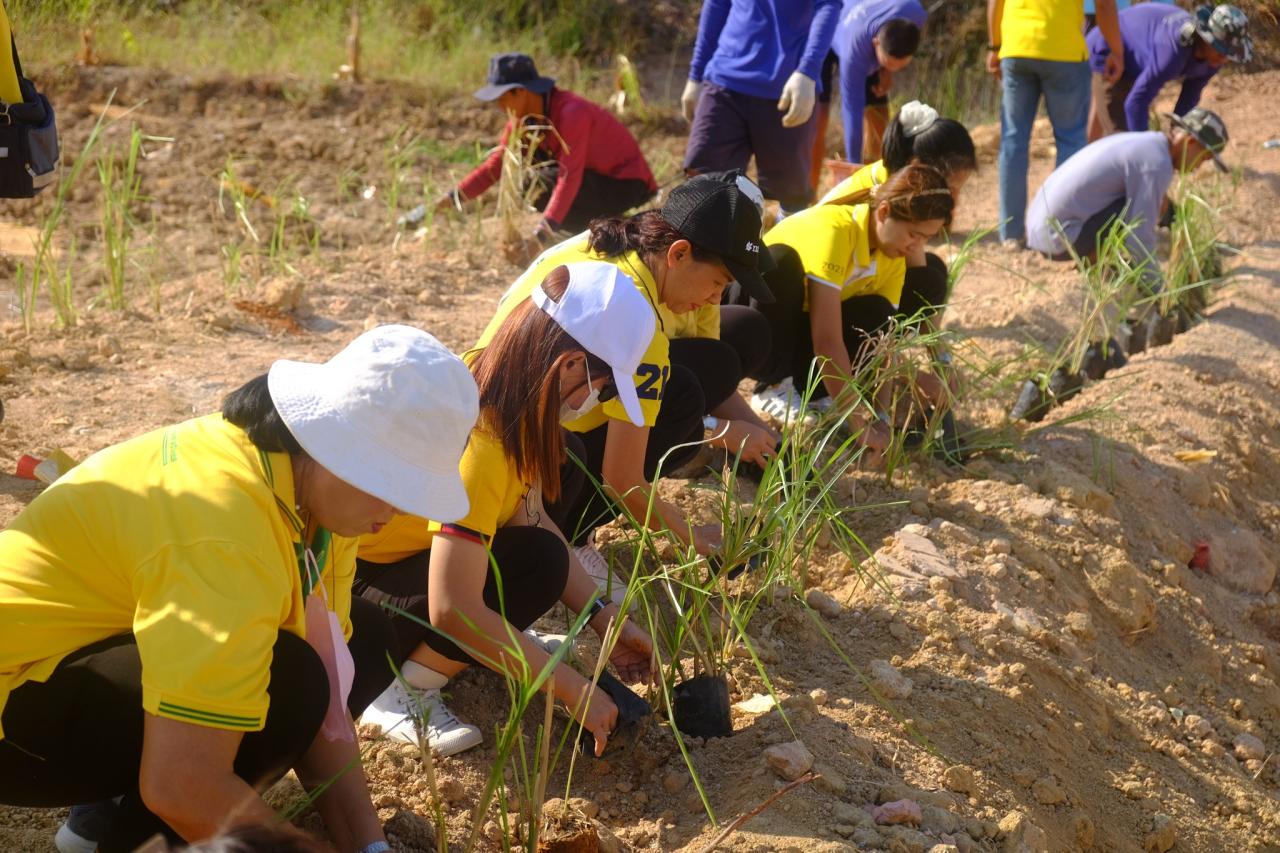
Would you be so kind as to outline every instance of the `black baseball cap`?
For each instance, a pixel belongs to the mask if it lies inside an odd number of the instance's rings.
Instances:
[[[771,303],[775,301],[772,291],[761,276],[775,268],[771,255],[763,249],[761,236],[762,224],[763,196],[759,188],[738,170],[700,174],[671,191],[660,212],[663,219],[694,245],[719,257],[739,284],[758,302]]]
[[[487,80],[488,84],[475,92],[475,97],[483,101],[493,101],[506,92],[516,88],[524,88],[537,94],[545,94],[554,87],[554,79],[538,75],[534,61],[530,56],[520,53],[497,54],[491,58]]]

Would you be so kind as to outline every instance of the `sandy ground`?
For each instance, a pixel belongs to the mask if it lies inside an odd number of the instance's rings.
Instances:
[[[882,698],[838,656],[797,600],[784,598],[764,608],[750,629],[788,713],[735,711],[735,736],[692,746],[692,756],[720,822],[754,808],[782,784],[761,755],[768,746],[801,739],[816,756],[821,778],[784,796],[722,845],[734,850],[986,850],[1280,850],[1280,771],[1272,757],[1280,736],[1280,595],[1271,590],[1280,553],[1280,222],[1280,152],[1260,148],[1275,135],[1280,72],[1215,83],[1205,104],[1221,111],[1233,135],[1229,156],[1243,178],[1225,215],[1235,277],[1216,297],[1207,321],[1095,384],[1033,432],[1009,431],[1011,446],[957,469],[919,460],[886,484],[882,474],[849,476],[851,523],[872,549],[894,595],[870,587],[845,557],[821,549],[809,577],[837,603],[819,620]],[[77,241],[79,323],[59,330],[46,304],[27,335],[14,296],[5,296],[0,343],[0,466],[8,473],[19,455],[59,447],[78,457],[147,429],[214,409],[222,394],[282,356],[320,360],[373,322],[413,322],[460,349],[473,342],[515,270],[494,249],[495,225],[476,219],[432,223],[422,236],[396,230],[393,218],[465,168],[449,160],[491,136],[499,120],[464,100],[430,105],[410,86],[376,86],[354,91],[282,81],[194,81],[142,70],[90,69],[48,75],[68,151],[76,151],[109,93],[116,90],[108,143],[122,145],[131,120],[156,138],[141,169],[150,279],[138,275],[125,313],[98,304],[97,185],[89,175],[72,189],[68,221]],[[572,791],[614,849],[699,850],[714,834],[667,726],[653,725],[633,750],[577,770]],[[1050,348],[1071,331],[1081,294],[1076,273],[986,241],[961,281],[947,320],[975,359],[1013,359],[1030,343]],[[218,180],[230,160],[238,177],[287,206],[294,193],[306,197],[319,246],[271,259],[244,236]],[[427,785],[411,749],[375,745],[367,766],[396,850],[434,850]],[[486,746],[440,763],[450,843],[461,844],[494,751]],[[0,274],[9,282],[51,200],[0,204]],[[454,710],[488,731],[505,715],[506,693],[495,676],[472,672],[454,684]],[[0,850],[46,851],[62,813],[0,809]],[[976,130],[988,162],[966,190],[958,233],[996,220],[994,130]],[[675,163],[682,126],[668,117],[636,127],[656,163]],[[965,424],[1002,429],[1008,396],[975,393],[959,410]],[[864,806],[907,798],[923,807],[920,825],[875,826]],[[0,518],[13,518],[39,487],[0,473]],[[729,668],[734,702],[764,690],[749,660]],[[223,249],[243,244],[242,281],[227,283]],[[1036,142],[1031,187],[1052,167],[1050,140]],[[252,200],[247,214],[266,240],[275,212]],[[1188,568],[1196,540],[1211,544],[1210,571]],[[1053,426],[1053,419],[1102,406],[1106,416]],[[407,179],[397,206],[386,197],[398,174]],[[693,504],[678,481],[667,488]]]

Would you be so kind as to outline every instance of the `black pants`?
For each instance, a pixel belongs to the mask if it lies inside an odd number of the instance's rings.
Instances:
[[[0,740],[0,803],[11,806],[49,808],[123,797],[110,830],[99,842],[100,853],[130,852],[158,832],[177,837],[142,804],[138,789],[143,740],[142,665],[132,633],[102,640],[69,655],[45,683],[27,682],[12,692],[3,711],[4,740]],[[234,761],[234,773],[259,790],[282,777],[306,752],[319,731],[329,699],[328,677],[319,656],[302,638],[281,631],[273,649],[269,687],[270,704],[263,731],[245,733]],[[376,605],[355,598],[351,610],[353,633],[349,643],[356,670],[348,707],[357,716],[393,679],[386,655],[393,641],[391,623]]]
[[[678,338],[670,341],[670,357],[673,364],[685,367],[694,375],[702,391],[707,415],[736,393],[739,384],[745,376],[757,374],[770,352],[771,333],[768,321],[758,310],[744,305],[722,305],[721,310],[721,335],[719,339],[703,338]]]
[[[523,630],[548,611],[563,595],[568,573],[568,552],[562,541],[551,532],[537,527],[500,527],[489,546],[501,575],[500,582],[492,567],[488,569],[483,595],[486,606],[503,615],[516,629]],[[469,654],[451,640],[429,627],[428,595],[430,571],[430,553],[429,549],[394,563],[380,564],[359,560],[354,591],[366,600],[391,606],[412,616],[391,613],[399,648],[397,660],[403,662],[418,645],[425,643],[434,651],[452,660],[470,664],[475,662]]]
[[[654,426],[650,429],[643,466],[644,477],[652,483],[660,461],[664,472],[668,472],[690,460],[698,450],[696,446],[671,449],[679,445],[701,440],[703,436],[702,418],[708,410],[698,379],[689,368],[673,363],[670,375],[664,388],[660,411]],[[578,545],[585,543],[591,531],[615,517],[619,509],[593,484],[601,482],[608,427],[607,424],[576,436],[581,442],[581,455],[577,456],[589,477],[576,497],[566,494],[556,503],[547,505],[547,510],[570,541]]]
[[[558,229],[576,234],[586,229],[592,220],[602,217],[616,217],[649,201],[656,194],[646,181],[638,179],[618,179],[585,169],[579,189],[562,222],[555,224]],[[534,201],[534,207],[541,212],[545,209],[551,198],[559,178],[559,169],[557,165],[543,169],[542,178],[545,187]]]
[[[815,357],[809,314],[804,308],[807,280],[799,255],[789,246],[778,244],[768,247],[776,268],[765,276],[775,296],[775,303],[754,305],[769,322],[772,336],[772,348],[759,373],[751,375],[758,380],[758,387],[771,385],[791,376],[797,389],[804,390]],[[841,302],[841,319],[844,341],[855,367],[870,340],[892,321],[919,320],[939,314],[947,299],[947,267],[935,254],[927,253],[925,266],[907,268],[899,306],[895,308],[886,298],[876,295],[856,296]],[[735,284],[725,296],[737,303],[749,302],[749,298]],[[816,399],[828,395],[820,382],[814,393]]]

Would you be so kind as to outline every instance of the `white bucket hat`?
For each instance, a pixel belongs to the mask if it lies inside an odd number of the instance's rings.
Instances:
[[[644,426],[644,418],[636,390],[635,375],[657,327],[655,311],[632,279],[612,264],[594,261],[565,264],[570,279],[558,303],[538,285],[531,291],[531,300],[589,352],[607,363],[612,370],[618,398],[630,420],[637,426]]]
[[[403,325],[383,325],[363,334],[324,364],[277,360],[268,371],[268,391],[284,423],[308,455],[344,482],[387,502],[402,512],[446,522],[465,517],[470,505],[459,472],[459,463],[478,414],[478,390],[466,365],[428,332]]]

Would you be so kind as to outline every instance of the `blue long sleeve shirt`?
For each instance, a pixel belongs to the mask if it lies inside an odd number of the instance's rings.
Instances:
[[[1196,34],[1184,39],[1184,28],[1195,23],[1191,14],[1175,6],[1147,3],[1125,9],[1119,16],[1121,34],[1125,45],[1124,80],[1132,84],[1125,101],[1125,114],[1129,131],[1139,131],[1148,128],[1149,109],[1166,82],[1182,79],[1182,87],[1174,112],[1180,116],[1196,106],[1206,85],[1219,70],[1194,57],[1195,46],[1202,40]],[[1087,36],[1091,67],[1095,72],[1102,73],[1110,51],[1099,30],[1095,29]]]
[[[927,12],[918,0],[844,0],[842,13],[833,38],[832,48],[838,57],[842,115],[847,160],[859,163],[862,158],[863,136],[863,114],[866,103],[866,79],[880,69],[873,40],[882,26],[894,19],[907,19],[923,29],[927,20]]]
[[[789,76],[797,70],[818,82],[840,10],[840,0],[704,0],[689,75],[693,81],[707,81],[731,90],[756,97],[778,99]]]
[[[1133,226],[1126,249],[1136,261],[1151,260],[1150,276],[1159,276],[1154,260],[1157,245],[1156,230],[1163,200],[1173,180],[1174,167],[1165,133],[1148,131],[1119,133],[1105,137],[1084,147],[1050,174],[1029,205],[1026,217],[1026,237],[1029,248],[1051,255],[1059,254],[1078,238],[1085,221],[1117,200],[1125,200],[1129,206],[1124,220]]]

